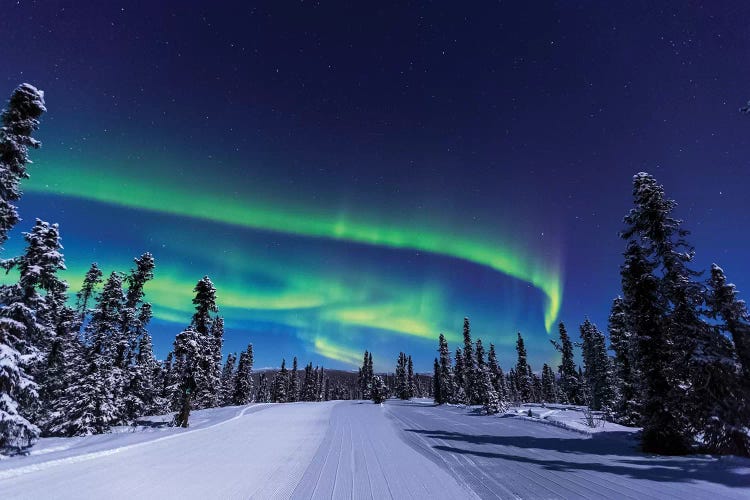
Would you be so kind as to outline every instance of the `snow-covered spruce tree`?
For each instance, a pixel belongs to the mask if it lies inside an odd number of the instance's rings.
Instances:
[[[440,365],[438,359],[434,358],[432,385],[433,399],[435,403],[439,405],[444,403],[441,396],[442,394],[441,382]]]
[[[361,373],[359,381],[360,399],[371,399],[371,391],[374,374],[373,369],[373,365],[372,354],[366,350],[364,353],[363,364],[361,369]]]
[[[479,399],[479,404],[485,405],[488,397],[487,388],[485,382],[485,374],[489,375],[491,383],[492,375],[489,371],[485,358],[485,351],[481,339],[477,339],[475,347],[475,361],[476,371],[475,377],[477,381],[476,388],[477,386],[476,395]],[[492,389],[496,394],[496,391],[493,384]]]
[[[221,383],[222,367],[222,361],[223,357],[222,353],[224,336],[224,319],[220,316],[215,317],[210,329],[209,336],[210,349],[213,358],[212,363],[209,367],[213,388],[213,396],[210,403],[214,406],[221,406],[221,401],[222,387]]]
[[[39,351],[34,342],[40,332],[29,331],[29,326],[36,330],[35,310],[28,309],[28,301],[32,297],[20,297],[19,292],[26,293],[25,286],[20,284],[0,290],[0,453],[7,454],[21,452],[33,445],[39,434],[39,428],[26,418],[34,409],[37,403],[37,388],[28,372],[29,364],[38,361]],[[28,84],[22,84],[14,90],[6,108],[0,116],[2,123],[0,130],[0,245],[7,241],[9,232],[20,220],[14,203],[21,197],[20,181],[28,177],[26,167],[30,162],[27,149],[40,147],[40,142],[31,136],[38,127],[41,115],[46,111],[43,92]],[[18,315],[27,309],[26,321],[19,321]],[[11,262],[3,262],[3,267],[10,268]],[[31,288],[37,288],[39,282]],[[24,299],[20,304],[18,298]]]
[[[396,396],[403,400],[409,400],[409,391],[407,371],[407,355],[401,351],[397,360],[397,364],[395,373],[396,383]]]
[[[179,408],[172,425],[188,428],[190,412],[193,407],[193,397],[197,389],[196,374],[200,374],[205,363],[206,355],[202,335],[191,326],[176,336],[174,343],[173,374],[177,389],[174,391],[175,403],[173,407]]]
[[[529,375],[529,366],[527,360],[527,354],[522,336],[520,332],[518,332],[516,346],[517,353],[516,378],[516,386],[520,400],[520,402],[530,402],[532,395],[532,381]]]
[[[124,411],[123,384],[123,372],[114,365],[120,329],[121,310],[124,299],[122,288],[122,275],[114,271],[105,283],[85,331],[87,346],[83,371],[74,381],[63,403],[68,417],[67,421],[56,427],[55,433],[71,436],[105,433],[120,420]]]
[[[154,356],[153,351],[152,338],[148,331],[144,331],[139,337],[134,361],[130,368],[130,378],[125,397],[126,415],[128,420],[141,416],[161,413],[167,410],[166,401],[161,398],[159,384],[161,376],[161,366]],[[144,316],[151,316],[151,304],[145,303],[139,311],[140,321],[146,321]]]
[[[490,343],[488,354],[488,369],[493,386],[501,399],[505,399],[505,391],[501,390],[501,386],[504,389],[504,383],[501,385],[502,371],[498,363],[494,343]]]
[[[142,314],[140,310],[143,305],[144,289],[146,283],[153,278],[153,273],[155,266],[154,257],[149,253],[144,253],[141,257],[134,259],[136,266],[126,277],[127,291],[121,313],[121,335],[124,340],[124,352],[118,356],[118,364],[124,368],[132,363],[136,347],[141,336],[146,331],[146,327],[151,318],[150,311],[150,305],[147,309],[147,314]]]
[[[614,403],[614,381],[610,359],[607,353],[605,337],[597,327],[586,318],[584,322],[580,327],[585,380],[590,398],[589,406],[593,410],[611,410]]]
[[[238,366],[235,378],[235,389],[233,393],[232,400],[232,405],[244,405],[252,402],[253,389],[252,370],[254,359],[252,344],[249,344],[246,350],[240,354]]]
[[[21,195],[20,180],[29,178],[26,167],[31,162],[28,155],[29,148],[39,148],[42,144],[32,137],[33,132],[38,129],[40,116],[46,111],[44,99],[44,93],[31,85],[24,83],[15,89],[10,98],[7,106],[0,116],[2,123],[0,130],[0,246],[7,241],[9,232],[20,220],[16,207],[12,204],[19,200]]]
[[[140,257],[133,260],[136,265],[125,278],[128,287],[121,313],[121,324],[120,339],[115,366],[124,372],[127,386],[124,391],[125,402],[123,420],[129,421],[139,416],[158,410],[164,406],[164,401],[157,401],[154,391],[156,386],[156,379],[159,375],[159,367],[153,355],[152,340],[147,330],[147,326],[152,316],[151,304],[143,302],[145,284],[152,279],[155,266],[154,257],[149,253],[145,253]]]
[[[439,391],[435,395],[435,401],[439,404],[453,402],[454,394],[454,388],[453,369],[452,371],[449,347],[443,333],[439,334],[439,361],[440,369],[439,374],[440,380],[436,387],[439,385]]]
[[[530,366],[528,366],[528,375],[531,381],[531,397],[530,401],[535,403],[541,402],[542,387],[541,379],[537,374],[533,372]]]
[[[565,403],[577,405],[582,404],[583,400],[581,386],[581,382],[578,377],[574,357],[573,344],[568,334],[564,324],[560,321],[559,326],[559,335],[560,339],[559,343],[552,339],[551,342],[557,351],[561,353],[561,363],[558,368],[561,401]]]
[[[302,394],[301,399],[304,401],[315,401],[315,390],[313,376],[313,369],[311,361],[305,366],[303,382],[302,389]],[[358,386],[359,390],[361,390],[361,374],[362,370],[360,367],[359,371]]]
[[[627,228],[620,235],[627,242],[626,261],[622,271],[624,296],[633,334],[637,339],[639,358],[642,362],[644,390],[643,403],[643,447],[645,451],[674,454],[688,452],[694,438],[685,403],[694,397],[691,374],[701,361],[693,356],[706,325],[700,317],[699,308],[703,299],[702,286],[696,281],[697,273],[688,267],[695,252],[685,239],[688,233],[672,215],[676,203],[666,197],[662,186],[649,174],[639,173],[633,177],[634,207],[624,219]],[[652,302],[650,308],[639,302],[649,295]],[[631,267],[644,271],[637,276]]]
[[[255,399],[255,401],[264,403],[268,403],[272,402],[271,391],[268,380],[268,378],[265,373],[260,373],[258,383],[258,387]]]
[[[235,386],[235,377],[236,375],[235,366],[237,362],[237,357],[236,353],[229,353],[222,370],[221,381],[221,395],[220,402],[221,406],[226,406],[231,405]]]
[[[79,325],[83,324],[86,316],[89,312],[89,305],[93,300],[96,292],[96,288],[102,283],[103,274],[97,263],[92,263],[84,278],[84,280],[80,290],[76,296],[76,309],[78,316]]]
[[[452,397],[450,402],[454,404],[469,404],[469,400],[466,392],[467,380],[468,378],[465,369],[466,369],[465,358],[462,352],[461,348],[456,348],[454,359],[453,382],[453,386]]]
[[[464,387],[467,403],[475,405],[482,404],[482,376],[477,365],[471,337],[471,331],[469,318],[465,316],[463,327],[464,350],[463,353],[463,367]]]
[[[19,404],[19,400],[32,400],[36,392],[36,387],[32,380],[23,369],[22,356],[15,346],[23,346],[22,341],[18,337],[18,331],[12,332],[14,325],[10,325],[8,318],[0,318],[0,454],[13,454],[22,452],[35,443],[40,431],[38,427],[27,419],[23,414]]]
[[[546,364],[543,365],[541,383],[542,386],[541,391],[541,401],[545,403],[557,403],[557,393],[555,383],[555,376],[552,368]]]
[[[215,320],[214,314],[218,313],[218,308],[216,300],[216,289],[208,276],[204,276],[196,285],[194,289],[195,296],[192,302],[196,308],[192,319],[191,327],[198,335],[202,353],[200,363],[193,374],[196,386],[193,402],[195,409],[214,407],[218,405],[218,396],[220,388],[220,368],[216,364],[216,350],[217,344],[215,339],[212,335],[212,327]]]
[[[507,411],[508,406],[507,403],[501,400],[492,382],[492,378],[489,369],[485,368],[481,371],[482,375],[483,385],[481,392],[483,400],[482,404],[485,413],[489,415]]]
[[[745,301],[738,299],[735,285],[728,283],[723,269],[714,263],[711,268],[711,275],[708,283],[709,291],[707,302],[711,319],[722,320],[721,328],[731,336],[739,363],[745,390],[750,391],[750,318]]]
[[[409,398],[417,397],[421,397],[421,394],[417,395],[417,386],[415,383],[415,377],[412,358],[410,354],[407,359],[407,382],[408,392]]]
[[[464,357],[461,348],[456,347],[454,357],[453,380],[455,385],[455,389],[452,394],[452,398],[450,402],[456,404],[465,404],[468,402],[466,396],[466,375],[464,369],[465,368]]]
[[[712,453],[750,456],[750,375],[745,367],[747,335],[750,331],[749,317],[744,302],[737,299],[734,285],[728,284],[723,270],[713,263],[708,284],[707,302],[709,315],[717,324],[706,329],[693,357],[693,365],[696,372],[693,377],[697,393],[693,400],[701,404],[692,406],[692,416],[703,433],[703,443],[706,450]]]
[[[502,405],[498,394],[492,381],[492,375],[485,361],[484,348],[481,339],[477,339],[475,352],[476,358],[475,362],[477,371],[481,383],[477,392],[483,406],[484,410],[487,414],[493,414],[499,412]]]
[[[508,396],[508,401],[516,402],[520,400],[520,399],[517,387],[517,381],[515,369],[511,368],[506,376],[506,384]]]
[[[294,355],[292,370],[290,371],[289,382],[288,395],[287,402],[295,402],[299,400],[300,386],[297,357]]]
[[[16,284],[0,287],[0,317],[15,321],[20,329],[23,345],[19,344],[18,349],[23,355],[23,368],[40,386],[48,382],[45,373],[49,353],[53,346],[58,330],[65,326],[70,329],[70,321],[65,321],[67,293],[67,283],[59,279],[57,272],[65,269],[58,227],[37,219],[33,229],[23,235],[27,245],[23,255],[4,262],[7,268],[16,267],[19,273],[19,280]],[[38,421],[40,408],[34,393],[28,392],[29,400],[18,400],[26,417]]]
[[[280,371],[277,373],[273,380],[272,395],[273,402],[279,403],[283,403],[287,402],[287,392],[289,384],[289,380],[288,371],[285,363],[285,359],[282,359]]]
[[[50,429],[55,423],[66,420],[67,416],[61,403],[65,400],[68,390],[73,384],[74,379],[83,372],[83,348],[78,336],[78,324],[76,311],[66,305],[67,297],[67,291],[63,286],[49,291],[45,297],[47,318],[43,321],[54,326],[54,335],[48,343],[44,353],[43,363],[39,368],[36,378],[39,385],[39,406],[36,415],[36,423],[42,430],[42,435],[47,436],[52,435]]]
[[[375,404],[381,404],[387,399],[388,395],[388,391],[385,383],[380,376],[374,376],[372,383],[372,391],[371,398]]]
[[[616,420],[623,425],[637,426],[641,419],[640,406],[641,406],[639,385],[640,375],[637,370],[637,363],[635,358],[636,350],[628,324],[624,301],[620,296],[614,299],[608,323],[608,328],[610,339],[610,347],[615,354],[614,359],[614,372],[617,389],[615,396],[614,412]]]

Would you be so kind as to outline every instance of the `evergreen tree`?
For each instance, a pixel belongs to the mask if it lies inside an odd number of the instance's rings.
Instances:
[[[541,401],[547,403],[557,403],[557,396],[555,384],[555,377],[551,367],[550,367],[545,363],[542,370],[541,386]]]
[[[517,353],[516,378],[516,387],[518,391],[520,400],[522,402],[530,402],[532,398],[532,380],[529,374],[530,368],[527,361],[527,354],[522,336],[518,331],[516,347]]]
[[[723,270],[713,263],[708,283],[707,304],[709,317],[716,322],[715,326],[706,329],[692,360],[692,364],[696,372],[693,377],[697,394],[694,399],[698,404],[692,405],[691,412],[699,430],[703,430],[703,441],[707,452],[750,456],[750,372],[747,366],[747,345],[750,328],[749,316],[744,302],[737,299],[734,285],[728,284]]]
[[[121,346],[120,327],[121,311],[124,299],[122,287],[122,275],[113,271],[105,283],[92,314],[91,320],[86,327],[85,337],[88,342],[87,366],[83,376],[70,390],[72,396],[71,413],[73,419],[66,431],[67,435],[99,434],[108,431],[112,425],[122,420],[125,414],[124,390],[126,383],[125,372],[115,364]]]
[[[236,377],[235,366],[237,362],[237,357],[235,353],[229,353],[223,368],[221,378],[221,406],[227,406],[232,404],[233,396],[236,383]]]
[[[38,328],[35,316],[37,312],[30,300],[37,301],[35,289],[48,287],[45,278],[51,272],[54,281],[55,263],[44,255],[40,256],[47,261],[47,268],[36,273],[34,268],[27,267],[18,285],[0,288],[0,453],[11,454],[21,452],[33,445],[39,435],[39,428],[27,418],[35,409],[38,399],[37,387],[32,378],[33,364],[39,362],[40,352],[36,343],[43,328]],[[38,128],[40,116],[46,111],[43,92],[28,84],[22,84],[14,90],[6,108],[0,116],[2,123],[0,130],[0,245],[7,241],[9,232],[20,220],[14,203],[21,198],[20,181],[29,177],[25,167],[30,161],[27,149],[40,147],[40,142],[32,137],[32,133]],[[4,268],[9,269],[16,261],[1,262]],[[31,296],[24,296],[28,291],[35,291]]]
[[[560,321],[559,330],[560,342],[551,341],[556,350],[561,353],[561,363],[558,368],[559,379],[562,402],[575,405],[579,405],[583,403],[580,379],[578,379],[574,358],[573,344],[567,332],[564,324]]]
[[[297,357],[295,356],[293,359],[293,365],[292,369],[290,373],[290,382],[288,394],[288,402],[295,402],[299,400],[300,386],[299,382],[298,365]]]
[[[49,403],[46,399],[54,389],[45,385],[57,386],[61,381],[49,378],[57,360],[54,351],[59,341],[65,341],[71,328],[68,311],[65,305],[67,297],[67,283],[57,278],[57,271],[65,269],[57,224],[51,225],[37,219],[32,231],[23,233],[27,245],[23,255],[4,262],[5,268],[17,267],[20,279],[16,284],[0,286],[0,352],[6,345],[10,348],[7,354],[0,353],[0,359],[7,357],[0,365],[8,364],[8,387],[7,398],[0,398],[0,428],[4,427],[6,413],[8,427],[25,426],[25,421],[40,422],[44,420],[47,409],[40,405],[37,390],[41,391],[42,403]],[[5,431],[0,429],[0,452],[4,447],[9,453],[15,450],[1,444]],[[10,382],[10,372],[18,373],[19,378],[14,383]],[[21,363],[14,367],[14,359]],[[0,370],[0,386],[3,377]],[[36,426],[25,429],[37,430]],[[14,350],[19,357],[15,359]]]
[[[258,387],[256,397],[255,399],[257,402],[268,403],[272,402],[271,390],[269,386],[268,379],[265,373],[260,373],[258,383]]]
[[[486,368],[485,355],[483,345],[481,339],[477,339],[475,347],[475,353],[474,368],[472,386],[473,393],[471,401],[471,404],[480,404],[484,405],[488,396],[484,381]]]
[[[407,359],[407,378],[408,392],[409,398],[413,398],[413,397],[417,396],[417,388],[415,382],[415,378],[414,374],[413,363],[411,355],[409,355]]]
[[[371,393],[373,373],[372,355],[365,349],[362,367],[360,371],[359,386],[360,394],[362,399],[371,399]]]
[[[614,382],[610,360],[607,354],[604,335],[600,332],[596,326],[586,319],[580,328],[582,343],[582,350],[584,366],[584,375],[588,394],[590,398],[589,405],[592,410],[604,410],[612,408],[614,400]]]
[[[158,385],[158,379],[160,375],[160,366],[153,353],[152,338],[147,331],[140,336],[134,365],[131,370],[131,377],[125,397],[126,414],[129,419],[150,414],[159,413],[167,405],[159,396]],[[150,305],[146,304],[148,310]]]
[[[460,348],[457,348],[455,355],[453,377],[453,385],[452,396],[450,402],[454,404],[470,404],[466,390],[468,376],[466,372],[466,367],[465,358]]]
[[[625,303],[621,297],[617,297],[613,302],[608,324],[610,340],[610,348],[615,352],[614,363],[614,374],[617,384],[617,390],[614,408],[617,421],[624,425],[638,425],[641,419],[640,410],[640,391],[637,382],[641,378],[636,369],[636,354],[632,336],[628,326]]]
[[[481,369],[483,383],[480,393],[483,399],[482,405],[485,413],[489,415],[507,411],[508,404],[501,400],[493,384],[489,369]]]
[[[120,368],[124,368],[131,362],[137,343],[146,330],[147,323],[151,320],[151,308],[149,304],[145,309],[145,315],[143,309],[144,285],[152,279],[155,265],[153,256],[149,253],[145,253],[141,257],[134,259],[136,266],[125,279],[128,287],[121,313],[121,334],[123,341],[123,352],[118,355]]]
[[[711,274],[708,285],[709,291],[707,302],[709,309],[709,314],[712,319],[723,321],[719,326],[730,335],[733,342],[739,363],[745,389],[750,391],[750,317],[745,302],[738,299],[735,285],[728,283],[723,269],[714,263],[711,268]]]
[[[409,386],[407,370],[407,357],[405,353],[401,352],[398,357],[395,375],[396,381],[396,395],[403,400],[408,400],[410,396],[409,391]]]
[[[439,405],[444,403],[445,401],[442,400],[441,376],[439,360],[436,357],[434,360],[434,366],[432,384],[433,382],[433,394],[434,402]]]
[[[527,370],[529,378],[531,381],[531,402],[541,402],[542,394],[542,386],[541,379],[537,374],[533,373],[529,365]]]
[[[252,370],[254,361],[253,345],[249,344],[246,350],[240,354],[237,370],[235,377],[235,386],[232,398],[232,405],[244,405],[252,402],[253,388]]]
[[[87,272],[80,290],[76,296],[76,309],[79,320],[79,324],[83,324],[85,318],[89,311],[88,307],[95,295],[96,289],[102,282],[103,274],[97,263],[92,263],[91,266]]]
[[[174,344],[174,354],[173,369],[177,386],[174,393],[177,400],[175,406],[179,409],[174,418],[174,426],[189,427],[189,417],[192,406],[192,400],[197,388],[196,378],[201,372],[205,356],[201,334],[191,326],[176,336]]]
[[[633,196],[635,206],[624,219],[627,228],[620,235],[627,243],[625,262],[621,270],[624,299],[632,335],[637,345],[643,384],[642,404],[643,423],[642,444],[644,451],[672,454],[686,453],[691,447],[691,428],[686,410],[687,391],[691,384],[689,373],[691,356],[703,325],[698,316],[701,291],[694,279],[697,274],[687,267],[693,256],[693,250],[685,240],[687,233],[681,226],[681,222],[671,215],[677,203],[665,197],[664,190],[653,177],[645,173],[639,173],[634,178]]]
[[[32,137],[32,133],[38,129],[40,116],[46,111],[43,92],[28,84],[24,83],[15,89],[11,96],[7,106],[0,116],[2,123],[0,130],[0,246],[7,241],[9,232],[20,220],[17,210],[13,203],[19,200],[21,195],[20,180],[30,178],[25,167],[31,162],[28,156],[28,148],[39,148],[42,144]],[[9,423],[14,429],[16,424]],[[27,432],[21,432],[25,436]]]
[[[289,380],[288,371],[285,364],[285,359],[282,359],[282,362],[280,370],[274,378],[272,398],[274,402],[281,403],[287,402],[287,392],[289,384]]]
[[[493,386],[498,394],[501,398],[505,397],[504,391],[500,391],[502,376],[502,371],[498,363],[494,344],[490,343],[488,355],[488,368]]]
[[[439,354],[440,376],[439,386],[440,392],[435,394],[435,399],[438,404],[452,402],[454,397],[454,385],[449,348],[446,340],[442,332],[439,337]]]
[[[77,314],[72,310],[67,308],[69,325],[64,325],[59,329],[46,359],[45,382],[40,388],[41,412],[39,416],[39,424],[44,436],[68,436],[68,425],[72,415],[70,392],[86,368],[84,361],[85,352],[78,338],[77,331],[70,326],[77,323]]]
[[[473,348],[471,337],[471,332],[469,318],[465,316],[464,320],[463,331],[464,346],[463,357],[463,367],[464,389],[468,404],[482,404],[481,390],[482,386],[481,374],[477,365]]]
[[[384,382],[380,376],[374,376],[372,384],[372,393],[371,398],[375,404],[382,404],[387,398],[387,388]]]
[[[517,380],[516,373],[515,369],[510,369],[506,377],[506,383],[508,394],[508,400],[516,402],[520,400],[519,393],[517,387]]]
[[[190,327],[197,333],[202,353],[200,360],[201,364],[197,366],[193,375],[196,387],[193,399],[195,407],[199,409],[217,406],[220,386],[220,369],[217,365],[217,346],[219,351],[219,358],[221,347],[212,333],[213,326],[215,319],[212,315],[218,312],[216,300],[216,289],[208,276],[204,276],[196,285],[194,289],[195,296],[193,302],[195,310]],[[221,329],[213,334],[223,334],[223,325]]]

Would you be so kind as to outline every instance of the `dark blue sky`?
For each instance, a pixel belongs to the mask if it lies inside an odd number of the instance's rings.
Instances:
[[[408,318],[457,334],[463,314],[471,315],[481,336],[506,345],[520,328],[530,339],[533,365],[553,359],[543,322],[544,298],[525,282],[454,256],[318,238],[279,226],[278,231],[238,228],[236,223],[197,221],[186,209],[192,197],[229,197],[242,204],[251,226],[262,205],[263,213],[364,220],[384,231],[396,225],[420,237],[426,226],[449,240],[453,235],[528,259],[531,267],[559,270],[563,290],[560,317],[573,329],[587,314],[604,328],[611,298],[618,293],[618,272],[623,244],[616,236],[630,203],[630,178],[641,169],[653,173],[679,203],[678,213],[691,231],[699,269],[717,260],[742,291],[750,289],[750,266],[747,262],[750,118],[737,111],[750,97],[749,3],[743,2],[540,2],[525,6],[507,2],[380,2],[376,4],[327,2],[101,2],[24,1],[4,7],[0,21],[3,94],[25,80],[45,90],[50,110],[39,133],[45,147],[34,155],[38,171],[20,208],[27,223],[37,216],[60,222],[71,272],[94,259],[125,270],[136,253],[151,249],[172,283],[191,283],[208,273],[238,298],[225,310],[235,328],[227,335],[229,350],[253,340],[262,365],[293,354],[322,363],[349,366],[349,352],[372,347],[388,367],[401,348],[413,351],[420,369],[429,369],[434,346]],[[69,185],[82,176],[123,187],[130,199],[114,205],[64,193],[48,180],[67,177]],[[156,348],[164,355],[187,310],[166,302],[156,326]],[[143,210],[144,183],[174,191],[181,204],[168,215]],[[256,289],[266,303],[241,295]],[[162,290],[151,297],[157,303],[168,293]]]

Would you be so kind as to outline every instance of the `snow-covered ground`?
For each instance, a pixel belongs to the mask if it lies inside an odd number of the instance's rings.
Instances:
[[[191,429],[159,428],[159,418],[151,418],[154,427],[123,428],[112,434],[82,438],[42,440],[29,456],[0,460],[0,498],[374,498],[674,498],[750,498],[750,461],[736,458],[692,457],[652,457],[637,452],[632,430],[602,427],[597,432],[559,427],[586,426],[581,413],[575,409],[533,407],[530,419],[527,407],[514,410],[517,415],[487,417],[465,407],[435,407],[428,401],[401,402],[392,400],[381,406],[366,402],[301,403],[277,405],[251,405],[194,412]]]

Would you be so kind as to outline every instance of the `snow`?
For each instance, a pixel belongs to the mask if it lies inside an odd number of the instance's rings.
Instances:
[[[560,427],[581,425],[582,412],[577,408],[533,406],[531,418],[518,412],[528,412],[528,407],[517,408],[503,416],[483,416],[474,407],[435,406],[426,400],[406,401],[389,400],[382,406],[363,401],[250,405],[192,412],[190,429],[163,428],[168,416],[148,418],[138,428],[117,428],[113,434],[75,438],[40,440],[29,456],[0,460],[0,495],[4,498],[342,498],[677,498],[750,498],[750,460],[733,457],[656,457],[638,453],[632,429],[603,426],[587,433]]]
[[[602,412],[593,412],[593,426],[589,425],[584,412],[585,407],[559,404],[549,404],[543,405],[530,403],[519,406],[511,407],[507,413],[518,417],[579,432],[585,434],[596,434],[604,432],[617,432],[634,434],[640,430],[639,428],[628,427],[604,420]],[[531,411],[531,417],[527,414]]]

